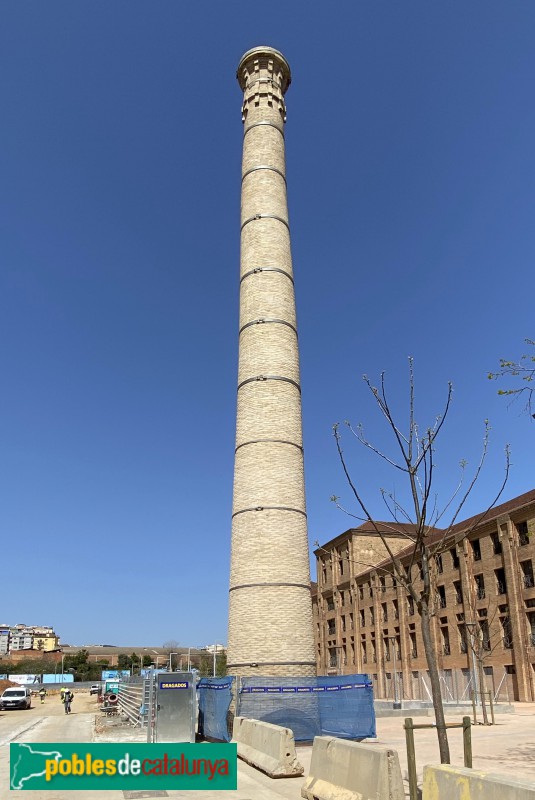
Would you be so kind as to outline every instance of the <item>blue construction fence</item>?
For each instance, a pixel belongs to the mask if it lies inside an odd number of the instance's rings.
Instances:
[[[230,708],[233,694],[236,694],[236,716],[255,719],[290,728],[296,741],[309,741],[318,735],[329,735],[341,738],[356,739],[375,737],[376,733],[372,683],[367,674],[356,674],[344,676],[326,676],[295,678],[257,677],[240,678],[237,683],[235,677],[217,678],[202,678],[198,686],[199,704],[199,734],[205,738],[229,742],[232,733]]]

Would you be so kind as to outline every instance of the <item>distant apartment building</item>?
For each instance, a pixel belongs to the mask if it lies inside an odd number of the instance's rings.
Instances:
[[[23,632],[19,632],[15,633],[12,633],[10,638],[9,649],[11,651],[25,650],[32,649],[33,637],[31,633]]]
[[[52,628],[48,626],[30,626],[23,624],[18,624],[14,626],[3,625],[0,629],[0,656],[5,656],[11,653],[26,650],[33,650],[45,652],[50,652],[59,648],[59,638]]]
[[[441,545],[433,566],[435,592],[432,623],[442,680],[447,691],[453,692],[453,683],[472,674],[474,653],[477,649],[489,687],[498,690],[503,685],[511,699],[535,702],[535,490],[495,507],[479,525],[476,517],[457,524]],[[422,698],[422,687],[428,684],[418,611],[406,591],[396,580],[381,539],[369,522],[348,530],[316,550],[317,586],[312,589],[318,674],[368,673],[372,679],[377,697],[392,697],[392,684],[396,673],[398,690],[405,699]],[[391,523],[376,522],[388,539],[390,548],[408,569],[413,548],[408,549],[404,533],[410,534],[411,526],[395,525],[397,534],[392,534]],[[420,564],[414,562],[411,573],[416,584],[420,579]],[[444,535],[438,530],[432,535],[437,543]]]
[[[8,653],[9,647],[10,630],[9,627],[2,627],[0,630],[0,657]]]

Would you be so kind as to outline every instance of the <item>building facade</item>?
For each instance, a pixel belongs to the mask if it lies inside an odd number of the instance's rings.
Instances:
[[[535,702],[535,491],[531,491],[493,509],[479,525],[474,518],[457,524],[440,548],[433,565],[434,602],[432,624],[441,675],[446,693],[463,695],[454,684],[460,678],[467,677],[463,689],[468,700],[468,684],[481,663],[488,687],[502,698],[504,689],[511,700]],[[397,583],[380,539],[369,523],[349,530],[315,550],[317,565],[317,587],[312,589],[318,674],[368,673],[372,679],[377,697],[394,697],[394,683],[400,696],[409,699],[426,699],[427,673],[418,613],[406,591]],[[391,548],[407,568],[410,561],[406,538],[389,535]],[[413,563],[412,576],[416,583],[420,580],[418,563]],[[381,530],[389,531],[391,523],[377,522]],[[434,534],[438,542],[442,532]]]
[[[239,354],[229,605],[228,672],[239,675],[314,676],[316,669],[310,588],[310,573],[305,502],[299,358],[285,170],[285,95],[291,80],[290,69],[284,55],[269,47],[258,47],[245,53],[240,62],[237,75],[243,94],[242,117],[244,125],[243,142],[241,212]]]

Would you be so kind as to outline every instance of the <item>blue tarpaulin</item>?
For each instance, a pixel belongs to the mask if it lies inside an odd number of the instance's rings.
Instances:
[[[237,715],[264,721],[290,728],[293,732],[296,741],[310,741],[317,735],[331,735],[343,738],[360,739],[376,735],[372,683],[367,675],[356,675],[309,678],[283,678],[269,677],[241,678]]]
[[[219,741],[230,741],[232,732],[228,730],[227,718],[232,696],[233,676],[219,678],[202,678],[197,686],[199,707],[198,726],[199,735],[206,739],[211,739]]]
[[[236,703],[236,715],[259,720],[290,728],[296,741],[310,741],[317,735],[329,735],[341,738],[358,739],[376,736],[372,683],[367,675],[356,674],[344,676],[330,676],[291,678],[269,677],[241,678]],[[199,734],[205,738],[230,742],[231,734],[229,713],[234,677],[223,678],[202,678],[199,684]]]

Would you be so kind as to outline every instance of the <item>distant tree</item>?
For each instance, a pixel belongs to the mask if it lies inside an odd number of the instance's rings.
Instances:
[[[217,654],[216,661],[216,676],[223,677],[227,675],[227,655],[226,651]]]
[[[526,400],[525,410],[535,419],[534,393],[535,391],[535,354],[531,353],[527,353],[522,355],[518,361],[513,361],[506,359],[500,359],[500,367],[498,371],[489,373],[487,377],[491,380],[507,377],[519,378],[518,385],[511,388],[498,390],[499,395],[511,396],[515,400],[522,395]],[[535,340],[527,338],[525,341],[528,346],[535,347]]]
[[[213,664],[213,660],[211,656],[207,653],[202,653],[199,658],[199,672],[202,677],[208,677],[212,675]]]
[[[73,668],[75,680],[80,681],[87,681],[96,680],[100,678],[102,668],[102,664],[89,661],[89,654],[87,650],[83,649],[74,654],[65,655],[63,666],[65,672]]]
[[[142,666],[144,667],[148,667],[152,664],[152,660],[150,656],[146,654],[142,656]]]
[[[127,670],[131,668],[132,662],[131,657],[126,654],[122,653],[118,655],[118,663],[117,665],[119,670]]]
[[[332,499],[341,510],[360,521],[369,523],[381,541],[390,561],[389,569],[382,570],[383,575],[390,574],[412,599],[420,617],[423,646],[429,674],[441,763],[451,763],[438,668],[437,643],[432,631],[432,619],[440,608],[441,599],[436,588],[437,560],[448,546],[449,536],[481,472],[488,449],[489,426],[486,420],[482,452],[474,473],[465,487],[462,482],[467,462],[461,460],[461,476],[456,487],[443,504],[439,504],[434,483],[436,466],[436,443],[450,409],[453,388],[449,383],[444,410],[435,419],[433,425],[421,430],[415,419],[415,390],[413,360],[409,358],[409,404],[408,425],[404,429],[393,416],[386,390],[384,372],[381,376],[379,387],[374,387],[368,377],[364,375],[364,380],[393,439],[395,455],[390,455],[370,442],[360,424],[355,428],[346,422],[349,431],[358,442],[388,464],[398,474],[404,475],[407,482],[408,503],[403,505],[398,495],[381,488],[380,495],[390,518],[386,528],[387,532],[407,541],[403,563],[392,548],[384,524],[378,525],[361,490],[351,475],[343,449],[339,423],[334,426],[334,436],[342,468],[356,504],[356,513],[347,510],[335,495]],[[499,491],[483,513],[473,520],[469,529],[464,531],[465,537],[480,524],[500,497],[508,477],[509,465],[509,452],[506,448],[505,474]]]
[[[162,646],[166,651],[169,655],[170,652],[175,652],[179,646],[179,641],[174,639],[170,639],[166,641],[165,641]]]

